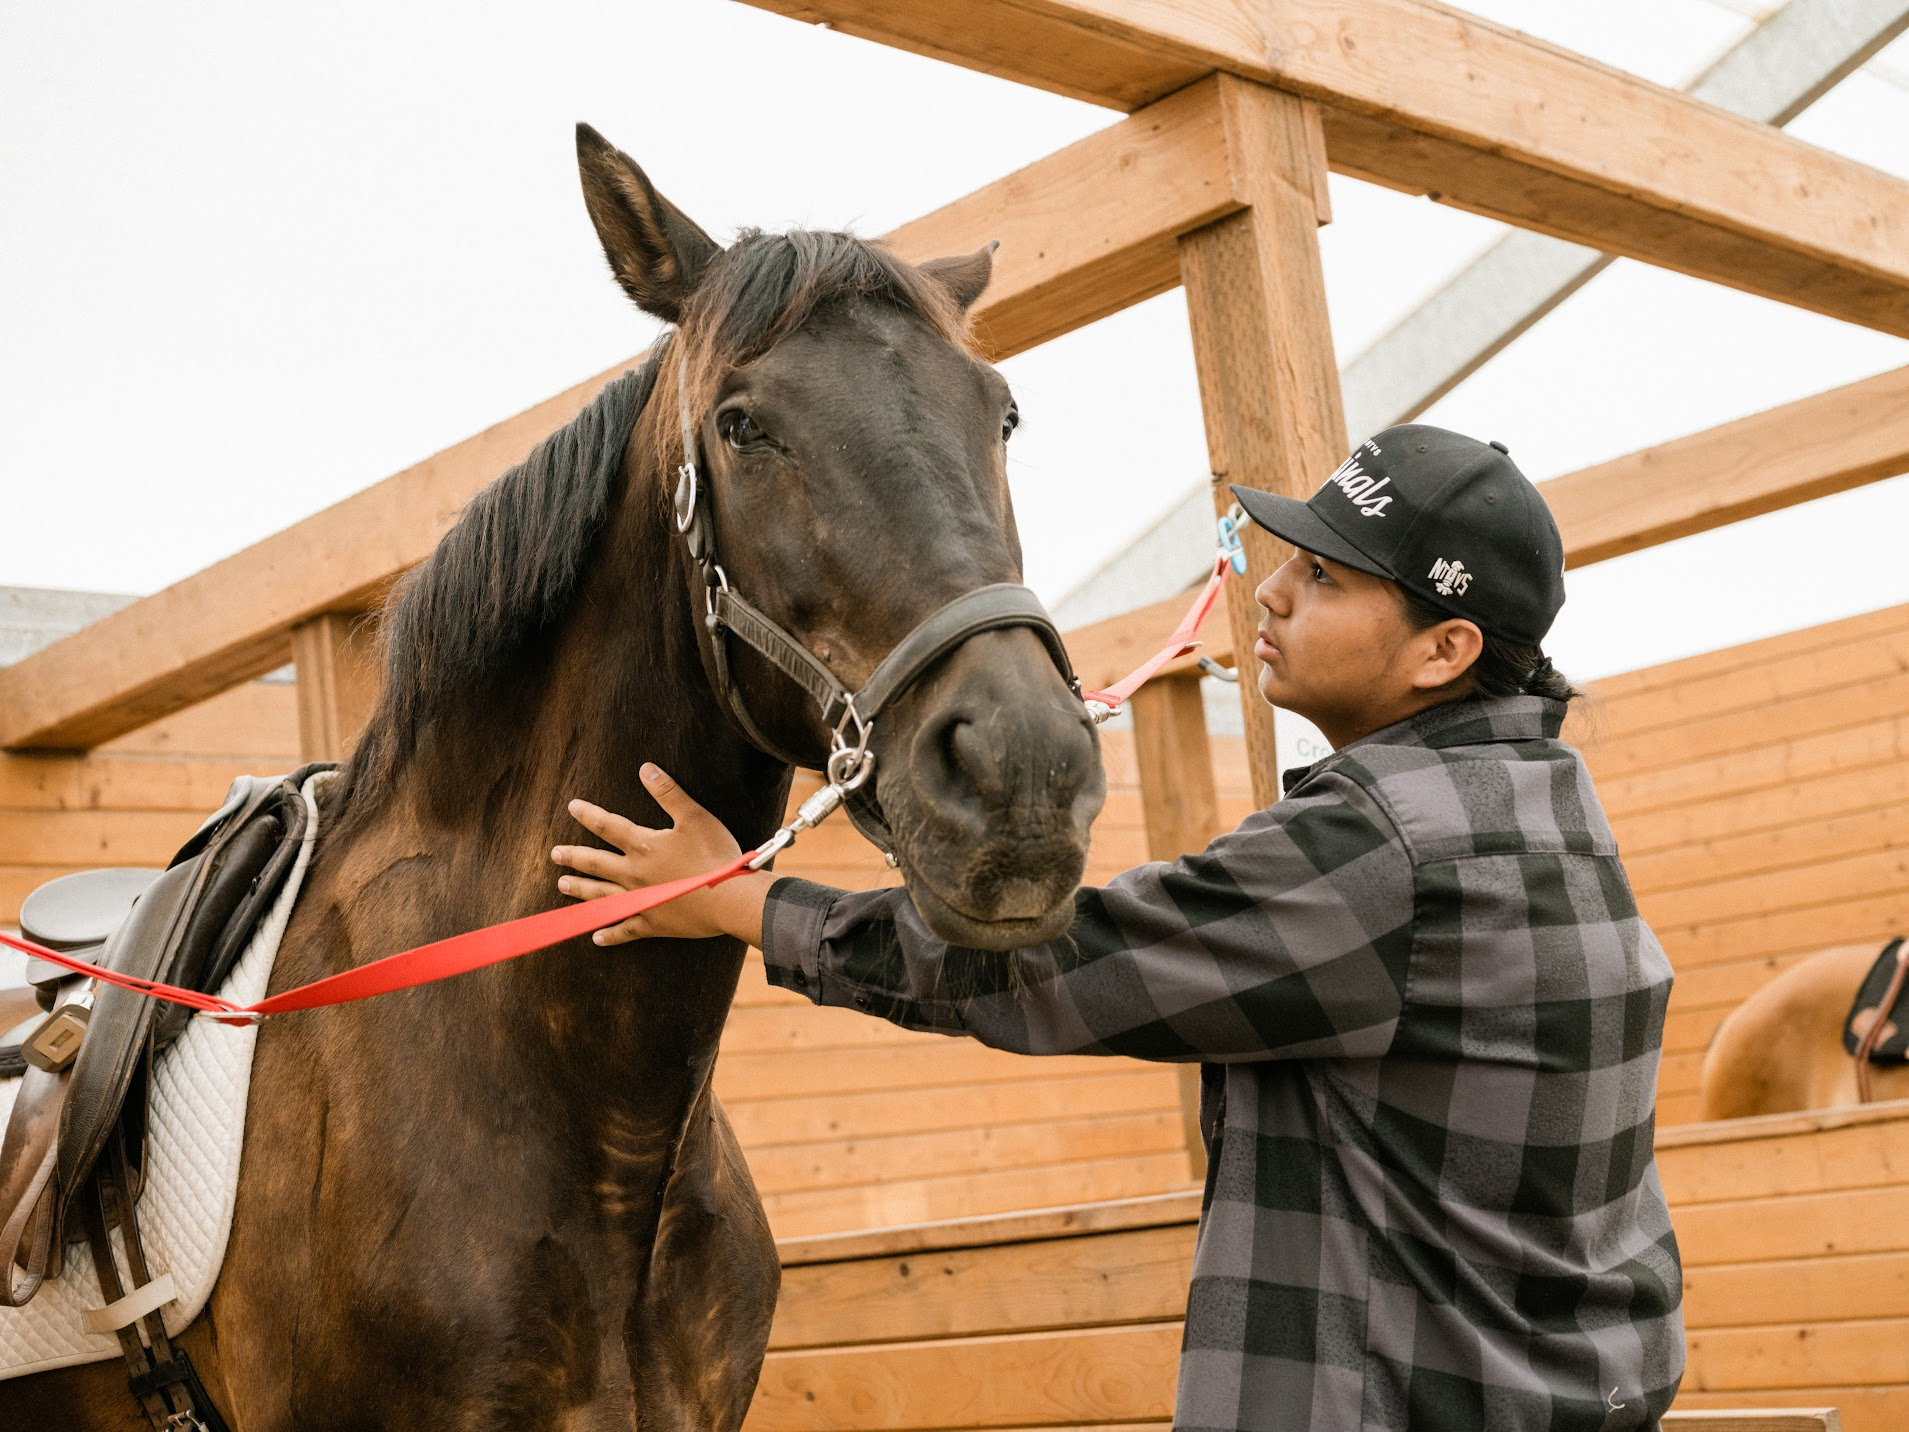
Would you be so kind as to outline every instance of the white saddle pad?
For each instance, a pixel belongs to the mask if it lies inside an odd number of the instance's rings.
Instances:
[[[137,1206],[140,1228],[152,1274],[171,1273],[176,1299],[163,1308],[167,1332],[177,1335],[203,1310],[218,1277],[227,1244],[235,1199],[256,1026],[230,1026],[195,1017],[180,1038],[156,1059],[152,1082],[145,1186]],[[103,1303],[89,1246],[68,1245],[60,1277],[47,1280],[24,1308],[0,1307],[0,1380],[120,1356],[115,1336],[86,1330],[82,1313]],[[318,831],[317,784],[332,775],[323,771],[306,782],[302,791],[309,815],[303,842],[283,890],[218,993],[235,1004],[253,1003],[265,995],[278,948],[303,881]],[[0,1080],[0,1128],[10,1113],[20,1080]]]

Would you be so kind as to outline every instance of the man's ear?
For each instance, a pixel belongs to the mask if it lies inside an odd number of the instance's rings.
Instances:
[[[971,254],[929,260],[919,265],[920,271],[943,285],[963,312],[968,311],[985,290],[991,278],[993,257],[1000,241],[994,240]]]
[[[576,127],[577,154],[586,206],[616,279],[639,308],[670,323],[679,322],[684,307],[710,260],[721,250],[705,232],[658,192],[637,164],[585,123]]]
[[[1480,628],[1466,618],[1451,618],[1418,634],[1429,643],[1425,658],[1413,676],[1412,685],[1418,690],[1438,690],[1464,678],[1474,665],[1482,652],[1483,638]]]

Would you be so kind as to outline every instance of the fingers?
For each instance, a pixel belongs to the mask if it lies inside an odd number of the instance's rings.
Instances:
[[[580,873],[600,880],[616,882],[627,888],[635,883],[628,856],[617,851],[607,851],[596,847],[578,846],[557,846],[551,852],[553,863],[568,867]]]
[[[686,820],[709,819],[708,813],[683,790],[672,777],[652,763],[645,762],[640,770],[640,775],[647,790],[669,816],[674,824],[681,825]]]
[[[594,943],[600,946],[612,946],[646,938],[650,933],[645,917],[638,914],[616,925],[597,931],[592,937]]]
[[[584,901],[594,900],[610,895],[623,893],[625,887],[611,881],[565,876],[558,880],[558,889],[563,894]]]
[[[588,830],[625,852],[632,852],[652,832],[622,816],[581,799],[569,801],[568,808],[573,817]]]

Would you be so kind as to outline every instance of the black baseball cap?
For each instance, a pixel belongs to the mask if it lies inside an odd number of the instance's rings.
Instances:
[[[1392,427],[1363,442],[1308,502],[1238,485],[1230,489],[1254,522],[1310,553],[1395,582],[1451,614],[1471,620],[1486,632],[1523,645],[1540,645],[1564,601],[1562,542],[1555,522],[1537,488],[1519,470],[1502,444],[1482,442],[1435,426],[1412,424]]]

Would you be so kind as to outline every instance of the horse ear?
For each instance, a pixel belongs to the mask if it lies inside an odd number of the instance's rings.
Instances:
[[[586,206],[616,279],[639,308],[670,323],[679,322],[684,305],[719,247],[699,226],[658,193],[640,167],[587,124],[579,123],[575,131],[578,159]]]
[[[992,240],[979,250],[967,255],[930,260],[919,265],[920,271],[943,284],[963,312],[969,310],[985,290],[991,278],[994,251],[999,247],[999,240]]]

